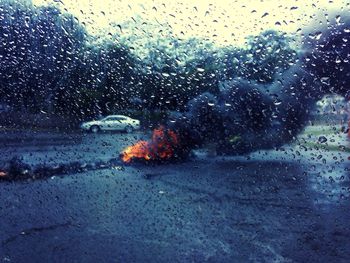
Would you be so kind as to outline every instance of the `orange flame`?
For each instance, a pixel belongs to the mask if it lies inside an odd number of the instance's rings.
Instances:
[[[154,130],[152,137],[150,141],[140,141],[135,144],[124,149],[121,156],[122,160],[127,163],[131,162],[134,159],[154,160],[165,159],[169,159],[175,156],[175,150],[178,145],[178,137],[176,133],[172,130],[166,129],[162,126],[158,127],[160,128]]]

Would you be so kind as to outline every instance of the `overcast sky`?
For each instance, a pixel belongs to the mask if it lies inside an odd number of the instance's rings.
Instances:
[[[159,31],[162,26],[172,30],[175,37],[180,38],[198,37],[210,40],[220,45],[243,45],[246,35],[256,35],[267,29],[275,29],[290,33],[301,32],[297,30],[308,24],[315,14],[326,13],[332,10],[342,9],[349,10],[349,0],[320,0],[316,1],[306,0],[264,0],[238,0],[234,1],[224,0],[217,0],[213,1],[201,0],[194,1],[188,0],[169,0],[165,1],[160,0],[38,0],[33,0],[35,5],[54,3],[72,14],[85,24],[90,33],[106,35],[108,31],[120,30],[115,24],[123,25],[125,21],[131,21],[140,33],[150,30],[148,24],[159,24]],[[132,21],[140,16],[142,23]]]

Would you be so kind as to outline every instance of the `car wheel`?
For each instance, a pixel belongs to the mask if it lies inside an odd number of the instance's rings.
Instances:
[[[125,129],[126,134],[127,133],[130,133],[134,131],[132,130],[134,130],[132,126],[128,125]]]
[[[90,127],[90,131],[93,133],[96,133],[100,131],[100,127],[96,125],[94,125]]]

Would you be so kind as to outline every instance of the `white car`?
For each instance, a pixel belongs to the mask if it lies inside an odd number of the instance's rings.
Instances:
[[[100,131],[124,131],[128,133],[129,133],[140,128],[140,121],[123,115],[110,115],[108,116],[103,118],[99,120],[91,121],[82,123],[81,125],[81,129],[89,131],[96,133]]]

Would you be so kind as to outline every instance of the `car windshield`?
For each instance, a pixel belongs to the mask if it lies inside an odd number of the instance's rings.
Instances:
[[[296,262],[350,262],[350,0],[132,0],[0,0],[0,262],[220,262]]]

